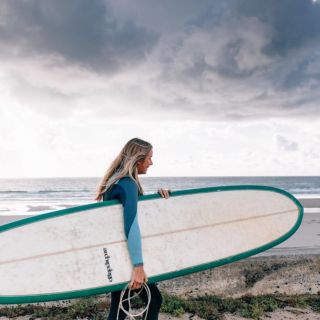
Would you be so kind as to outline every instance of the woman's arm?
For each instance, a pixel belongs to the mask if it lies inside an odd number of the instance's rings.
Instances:
[[[124,222],[124,227],[125,235],[127,239],[128,243],[128,247],[130,256],[133,266],[138,266],[143,265],[142,249],[141,238],[140,230],[138,222],[137,210],[138,194],[138,189],[136,184],[131,178],[127,177],[122,179],[118,182],[118,186],[122,189],[120,200],[123,204]]]
[[[137,214],[138,190],[136,183],[128,177],[129,178],[124,178],[119,181],[118,185],[122,190],[120,199],[123,205],[124,217],[124,229],[127,240],[128,247],[131,260],[134,267],[133,270],[130,285],[131,289],[136,289],[140,288],[143,283],[147,281],[147,277],[144,271],[143,264],[141,237]]]
[[[133,265],[134,266],[131,280],[130,285],[132,289],[136,289],[142,286],[140,285],[147,281],[147,277],[144,271],[143,264],[143,260],[141,238],[140,230],[138,222],[137,210],[138,196],[138,189],[136,184],[130,177],[125,177],[120,180],[117,184],[120,190],[120,200],[123,205],[124,219],[124,225],[125,233],[127,240],[130,257]],[[170,190],[163,189],[159,189],[159,194],[165,198],[169,198]]]

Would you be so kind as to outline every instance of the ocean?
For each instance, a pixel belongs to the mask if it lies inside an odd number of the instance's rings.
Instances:
[[[301,226],[297,232],[288,240],[274,248],[270,249],[261,255],[312,254],[320,254],[320,177],[313,176],[301,177],[303,176],[295,177],[289,177],[145,177],[141,178],[142,184],[144,188],[145,194],[156,193],[158,188],[167,188],[173,190],[182,190],[196,188],[235,185],[258,185],[271,186],[283,189],[294,195],[303,202],[305,209],[305,215]],[[39,214],[74,206],[92,203],[100,178],[39,178],[37,179],[0,179],[0,216],[5,222],[5,217],[15,216],[15,218]]]
[[[100,178],[38,178],[36,179],[0,179],[0,215],[25,215],[36,214],[94,202],[94,197]],[[298,177],[143,177],[141,180],[146,194],[154,193],[159,188],[166,188],[174,190],[232,185],[261,185],[277,187],[285,190],[293,194],[298,198],[313,198],[320,199],[320,177],[303,177]]]

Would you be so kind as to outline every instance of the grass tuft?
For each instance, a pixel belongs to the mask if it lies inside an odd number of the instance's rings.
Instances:
[[[163,293],[163,303],[161,311],[178,317],[185,313],[189,313],[208,320],[222,320],[225,313],[229,313],[239,315],[246,318],[258,319],[267,312],[271,312],[288,306],[298,308],[310,308],[315,312],[320,313],[320,294],[313,294],[289,296],[283,295],[246,296],[239,298],[223,298],[219,296],[211,295],[207,295],[195,298],[183,299],[177,296]],[[75,319],[81,319],[100,320],[105,319],[108,312],[109,304],[99,302],[94,298],[84,298],[68,306],[59,306],[45,307],[37,305],[23,305],[16,307],[6,307],[0,309],[0,316],[11,318],[22,316],[30,316],[30,319],[64,320]],[[142,304],[138,299],[134,304],[137,308],[141,308]]]
[[[288,266],[288,262],[275,263],[270,265],[265,262],[261,262],[263,263],[251,263],[248,267],[243,270],[243,274],[245,278],[245,284],[247,288],[253,287],[255,283],[261,280],[266,276],[280,269]]]

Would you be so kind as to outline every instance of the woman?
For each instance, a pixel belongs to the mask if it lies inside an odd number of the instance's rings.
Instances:
[[[151,143],[135,138],[128,141],[119,154],[112,163],[103,178],[99,186],[96,198],[99,201],[104,200],[119,199],[123,206],[124,216],[124,224],[125,234],[127,238],[128,247],[133,268],[130,284],[131,289],[135,290],[140,288],[142,284],[147,282],[147,277],[144,271],[140,231],[137,218],[137,206],[138,196],[143,194],[143,190],[138,177],[139,174],[146,174],[149,167],[153,164],[152,160],[153,152]],[[151,299],[147,315],[148,320],[157,320],[162,301],[162,297],[160,292],[155,284],[148,284],[151,294]],[[111,306],[108,320],[115,320],[117,317],[121,291],[111,292]],[[169,191],[161,188],[158,192],[163,198],[169,198]],[[146,304],[148,298],[145,292],[143,291],[139,294]],[[126,315],[123,311],[120,311],[118,319],[125,319]],[[127,305],[123,306],[127,309]]]

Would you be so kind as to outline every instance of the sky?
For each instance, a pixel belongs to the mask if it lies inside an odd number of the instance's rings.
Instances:
[[[320,175],[320,2],[309,0],[230,0],[222,1],[200,0],[68,0],[0,0],[0,178],[55,177],[101,177],[127,140],[137,137],[150,141],[154,147],[153,165],[148,171],[148,176],[257,176]]]

